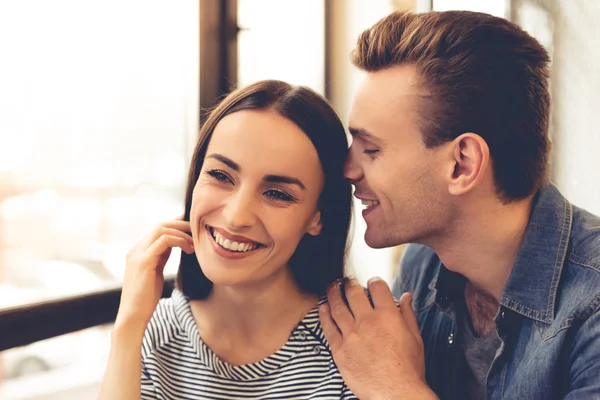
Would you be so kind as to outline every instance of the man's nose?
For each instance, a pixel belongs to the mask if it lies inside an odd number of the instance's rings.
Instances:
[[[353,183],[359,181],[362,177],[362,170],[360,166],[356,161],[352,149],[348,152],[348,156],[345,162],[344,167],[344,176],[348,179]]]
[[[231,196],[223,211],[224,218],[228,228],[232,230],[241,230],[253,226],[256,222],[256,217],[255,208],[257,207],[256,200],[252,193],[246,190],[240,189]]]

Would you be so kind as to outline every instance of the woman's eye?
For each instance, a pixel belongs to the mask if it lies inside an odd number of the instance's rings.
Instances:
[[[218,181],[223,182],[231,181],[231,180],[224,172],[217,170],[211,170],[207,172],[210,176]]]
[[[286,193],[278,190],[271,189],[264,193],[268,196],[274,199],[279,200],[290,202],[294,200],[294,198]]]

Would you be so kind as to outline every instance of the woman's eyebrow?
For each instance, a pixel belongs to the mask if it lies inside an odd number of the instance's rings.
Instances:
[[[217,160],[225,164],[232,169],[237,172],[238,172],[242,169],[241,168],[237,163],[226,157],[220,154],[214,153],[216,154],[211,154],[205,157],[208,158],[212,158]]]
[[[277,175],[266,175],[263,179],[265,182],[274,183],[295,184],[303,190],[305,190],[305,186],[304,185],[299,179],[293,177]]]
[[[292,184],[296,185],[303,190],[306,190],[305,185],[297,178],[288,176],[280,175],[274,175],[270,174],[264,176],[263,181],[269,183],[275,183]],[[227,157],[217,153],[206,156],[207,159],[211,158],[218,160],[232,169],[237,172],[241,171],[240,165],[235,162]]]

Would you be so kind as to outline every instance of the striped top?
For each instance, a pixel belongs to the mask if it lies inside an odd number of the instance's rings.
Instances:
[[[345,385],[332,357],[327,343],[324,337],[318,315],[318,306],[314,307],[296,327],[285,345],[275,353],[256,363],[234,366],[219,359],[201,339],[187,299],[180,291],[174,290],[171,298],[161,300],[148,326],[143,340],[142,355],[142,399],[343,399],[358,399]]]

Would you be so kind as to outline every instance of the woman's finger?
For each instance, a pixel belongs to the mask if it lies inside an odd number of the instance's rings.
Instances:
[[[191,244],[185,239],[178,236],[164,235],[160,237],[146,250],[145,255],[148,257],[164,257],[172,248],[177,247],[181,248],[181,250],[188,254],[192,254],[194,251],[193,245]]]

